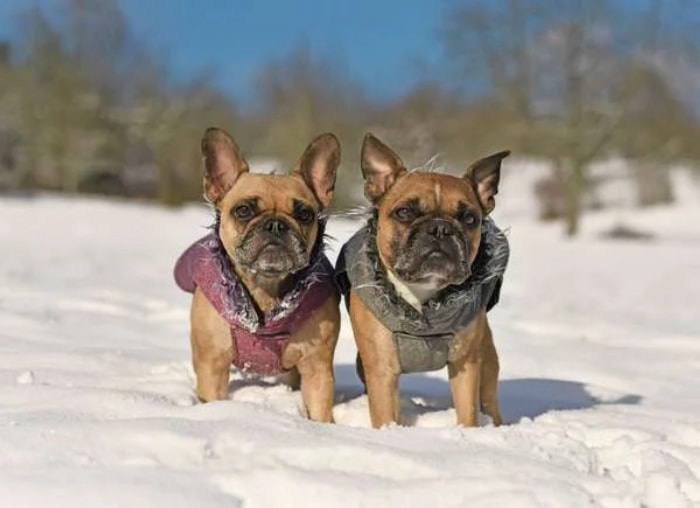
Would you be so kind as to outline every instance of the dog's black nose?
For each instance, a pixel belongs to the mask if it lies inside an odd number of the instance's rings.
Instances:
[[[441,219],[437,219],[432,222],[428,230],[429,234],[437,238],[441,238],[454,235],[455,233],[455,229],[453,224],[447,221]]]
[[[278,235],[282,234],[288,231],[289,227],[287,223],[283,220],[276,218],[268,218],[263,225],[263,229],[268,232],[273,234]]]

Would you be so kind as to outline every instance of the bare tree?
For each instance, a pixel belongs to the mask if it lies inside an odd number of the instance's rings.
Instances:
[[[676,108],[680,101],[664,75],[656,71],[649,53],[644,51],[645,33],[640,26],[654,17],[659,18],[659,4],[656,0],[633,6],[625,2],[610,0],[564,0],[557,2],[542,0],[504,0],[489,2],[478,0],[463,0],[452,3],[447,11],[442,38],[446,53],[473,100],[488,102],[492,113],[499,117],[505,126],[498,134],[522,152],[545,157],[551,162],[555,179],[563,184],[565,192],[565,229],[568,236],[578,232],[583,193],[592,186],[589,168],[594,161],[621,149],[622,130],[634,129],[641,114],[647,119],[658,116],[658,109]],[[671,133],[686,125],[688,117],[671,119],[672,129],[646,129],[644,135],[654,137],[658,154],[674,140]],[[674,46],[659,37],[653,43],[659,54],[668,53]],[[693,32],[686,31],[676,37],[688,47],[697,42]],[[664,94],[644,100],[640,91],[644,87],[664,90]]]

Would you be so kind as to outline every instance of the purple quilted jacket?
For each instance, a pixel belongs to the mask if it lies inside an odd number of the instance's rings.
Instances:
[[[281,361],[283,348],[293,332],[331,295],[337,292],[333,279],[333,267],[320,248],[315,249],[309,266],[295,274],[296,284],[269,312],[261,316],[256,309],[246,289],[236,275],[217,235],[213,232],[191,245],[177,260],[174,271],[175,280],[178,286],[185,291],[192,293],[199,286],[204,295],[231,327],[231,335],[237,353],[234,365],[242,371],[260,375],[275,375],[284,371]]]

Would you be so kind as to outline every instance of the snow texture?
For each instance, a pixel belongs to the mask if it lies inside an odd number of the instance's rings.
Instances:
[[[563,241],[560,226],[535,224],[528,186],[530,170],[510,165],[504,177],[495,216],[498,226],[509,229],[511,257],[499,305],[489,314],[502,364],[500,391],[502,411],[508,425],[495,429],[484,416],[480,429],[457,428],[445,372],[405,375],[401,381],[406,426],[370,429],[365,396],[354,372],[355,347],[345,312],[336,358],[336,425],[317,424],[300,417],[300,394],[286,388],[233,376],[229,400],[204,405],[195,402],[188,336],[189,295],[177,289],[171,275],[174,259],[194,240],[204,234],[211,218],[206,206],[167,210],[154,206],[46,196],[0,199],[0,420],[0,504],[4,507],[317,507],[524,507],[685,508],[700,507],[700,200],[690,183],[680,179],[683,200],[677,206],[643,211],[615,210],[586,216],[582,238]],[[598,234],[619,221],[655,234],[653,242],[603,240]],[[329,258],[333,261],[341,244],[361,223],[331,218]]]

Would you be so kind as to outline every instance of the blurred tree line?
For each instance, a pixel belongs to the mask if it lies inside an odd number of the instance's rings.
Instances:
[[[199,138],[206,127],[216,124],[232,132],[250,158],[271,158],[287,169],[314,135],[331,130],[341,138],[344,148],[336,205],[342,208],[362,201],[358,162],[361,137],[369,129],[396,147],[411,167],[423,164],[436,154],[457,171],[474,158],[508,146],[519,156],[546,159],[553,171],[536,189],[543,203],[542,217],[564,218],[567,233],[575,235],[582,210],[600,182],[591,171],[592,164],[613,156],[629,160],[640,206],[673,200],[668,168],[675,163],[696,163],[700,158],[699,138],[700,34],[694,0],[447,0],[437,36],[444,50],[443,77],[422,80],[404,95],[388,101],[377,100],[337,62],[317,58],[308,46],[300,45],[278,60],[264,63],[254,82],[255,97],[248,104],[236,103],[203,75],[186,82],[174,82],[167,68],[167,59],[148,50],[132,33],[118,0],[57,0],[50,14],[35,4],[21,15],[21,38],[0,45],[0,188],[98,193],[150,198],[172,205],[201,198]]]

